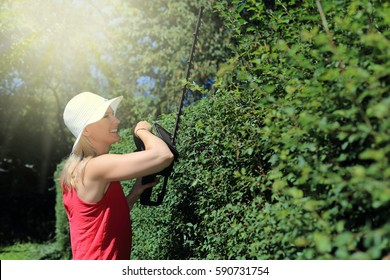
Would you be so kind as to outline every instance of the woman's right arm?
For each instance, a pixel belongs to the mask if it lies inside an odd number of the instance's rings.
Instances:
[[[172,162],[174,158],[172,153],[164,141],[150,132],[151,126],[146,122],[139,122],[134,131],[137,137],[139,137],[143,142],[145,146],[145,150],[126,154],[105,154],[94,158],[90,160],[86,167],[85,174],[91,180],[102,180],[106,182],[128,180],[141,177],[159,172],[169,166]]]

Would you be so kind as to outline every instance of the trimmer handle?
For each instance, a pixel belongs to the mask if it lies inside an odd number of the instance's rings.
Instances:
[[[164,181],[162,189],[155,202],[151,200],[152,192],[153,188],[149,188],[144,191],[141,195],[140,201],[142,205],[157,206],[161,205],[165,195],[168,179],[173,170],[174,162],[179,158],[179,154],[172,142],[171,134],[162,127],[156,123],[154,124],[157,134],[157,136],[163,140],[167,145],[170,149],[174,156],[174,160],[171,165],[166,168],[160,172],[142,177],[141,181],[143,185],[149,183],[154,182],[157,175],[164,176]],[[134,135],[133,134],[133,138],[138,151],[142,151],[146,149],[141,139]]]

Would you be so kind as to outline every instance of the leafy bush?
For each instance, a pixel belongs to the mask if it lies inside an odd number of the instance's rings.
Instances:
[[[273,10],[266,9],[261,2],[219,1],[217,8],[231,34],[233,56],[220,69],[215,87],[217,92],[185,110],[178,143],[183,155],[175,170],[174,187],[166,207],[170,207],[171,219],[169,226],[172,237],[168,258],[232,259],[240,258],[263,259],[380,259],[389,252],[390,224],[386,213],[390,201],[389,169],[389,84],[388,19],[385,12],[390,8],[383,2],[356,1],[318,5],[313,1],[276,3]]]
[[[55,174],[54,172],[54,177],[56,193],[56,204],[55,208],[56,216],[56,228],[55,232],[56,238],[55,237],[57,247],[58,247],[60,252],[61,258],[66,259],[71,259],[71,248],[69,230],[69,225],[68,220],[63,203],[61,189],[59,184],[59,180],[61,172],[66,161],[62,161],[57,167]]]

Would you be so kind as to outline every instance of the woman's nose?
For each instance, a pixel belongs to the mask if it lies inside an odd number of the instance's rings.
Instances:
[[[119,124],[120,124],[120,120],[115,116],[114,117],[114,123]]]

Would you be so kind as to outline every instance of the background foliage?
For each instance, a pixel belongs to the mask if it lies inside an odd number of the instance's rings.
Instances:
[[[131,133],[131,126],[141,118],[158,119],[160,124],[172,131],[187,57],[198,7],[202,4],[206,6],[193,74],[193,89],[186,103],[177,142],[181,156],[169,184],[169,190],[162,206],[156,208],[137,205],[132,214],[134,233],[133,259],[383,259],[390,253],[390,223],[388,213],[390,202],[390,153],[389,38],[390,8],[387,1],[254,1],[223,0],[219,1],[140,1],[114,2],[111,9],[103,9],[111,20],[102,23],[109,31],[106,39],[116,43],[99,46],[109,48],[95,53],[97,71],[87,71],[85,88],[115,95],[126,95],[126,103],[121,104],[122,124],[122,142],[112,147],[113,154],[134,151]],[[56,240],[64,258],[70,257],[66,218],[58,194],[57,207]],[[78,90],[64,91],[61,87],[79,85],[82,76],[75,75],[73,81],[58,84],[64,100]],[[127,192],[133,182],[123,182]],[[1,94],[2,98],[13,100],[10,94]]]

